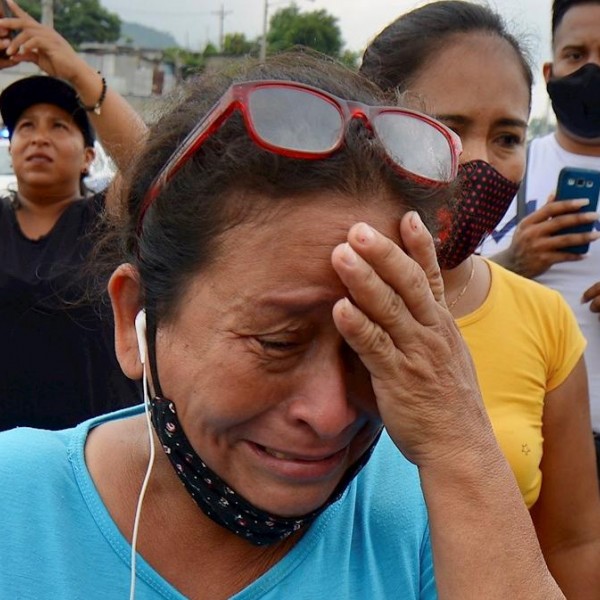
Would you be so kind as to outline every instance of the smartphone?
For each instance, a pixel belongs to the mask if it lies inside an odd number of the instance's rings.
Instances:
[[[8,4],[6,0],[0,0],[0,5],[2,9],[2,16],[5,18],[12,18],[14,15]],[[12,29],[7,37],[14,38],[18,33],[18,31]],[[0,58],[7,58],[7,56],[4,49],[0,49]]]
[[[589,201],[588,205],[580,208],[579,212],[591,212],[596,211],[600,194],[600,171],[589,169],[582,169],[570,167],[565,167],[560,171],[557,184],[557,188],[555,201],[587,198]],[[565,228],[555,233],[555,235],[560,235],[568,233],[588,233],[592,231],[594,223],[587,223]],[[563,248],[562,251],[571,253],[584,254],[588,252],[589,248],[589,243],[585,244]]]

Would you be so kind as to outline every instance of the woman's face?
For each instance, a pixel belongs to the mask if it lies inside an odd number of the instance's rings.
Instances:
[[[66,111],[52,104],[36,104],[24,111],[17,122],[12,136],[10,148],[13,167],[20,186],[27,186],[31,188],[40,187],[50,190],[54,188],[67,191],[69,194],[73,188],[77,194],[81,174],[87,170],[94,156],[93,149],[85,147],[83,135],[71,116]]]
[[[164,395],[175,403],[180,421],[190,441],[201,458],[233,488],[259,508],[283,516],[301,515],[316,509],[326,501],[350,465],[368,448],[380,424],[369,374],[338,333],[332,319],[332,306],[347,293],[330,264],[333,247],[346,240],[348,228],[357,221],[365,221],[395,240],[400,213],[399,204],[374,197],[358,206],[356,201],[326,192],[315,192],[309,200],[290,200],[285,209],[258,222],[245,223],[225,233],[216,263],[194,278],[181,299],[175,318],[159,327],[157,338],[157,364]]]
[[[409,92],[424,102],[424,109],[458,133],[463,143],[462,163],[477,159],[486,161],[510,181],[519,182],[524,175],[526,130],[529,114],[530,92],[520,63],[513,48],[504,40],[497,36],[480,33],[458,35],[452,38],[430,62],[426,64],[410,85]]]

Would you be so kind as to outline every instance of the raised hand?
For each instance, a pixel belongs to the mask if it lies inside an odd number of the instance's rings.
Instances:
[[[370,372],[380,414],[391,437],[406,456],[420,466],[444,457],[449,452],[460,452],[480,438],[482,427],[491,435],[488,419],[483,407],[470,356],[451,315],[445,305],[442,281],[431,236],[416,213],[412,212],[405,215],[400,224],[400,235],[405,251],[392,241],[363,223],[352,226],[345,243],[337,247],[332,256],[333,266],[352,297],[338,301],[334,308],[333,315],[337,328]]]
[[[62,78],[76,85],[78,75],[83,71],[91,69],[75,51],[68,42],[54,29],[41,24],[11,0],[7,0],[9,7],[13,13],[13,18],[0,18],[0,35],[6,36],[0,39],[0,47],[5,49],[7,58],[0,59],[0,68],[7,68],[21,62],[30,62],[38,65],[43,71],[49,75]],[[12,39],[8,35],[9,31],[17,32]]]

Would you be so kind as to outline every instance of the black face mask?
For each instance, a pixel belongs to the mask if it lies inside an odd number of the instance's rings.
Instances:
[[[268,513],[254,506],[233,489],[213,471],[209,468],[193,448],[179,422],[174,404],[169,400],[155,396],[150,402],[152,421],[158,437],[169,460],[179,478],[200,509],[215,522],[236,535],[257,546],[262,546],[277,543],[309,525],[328,507],[341,498],[345,490],[367,462],[373,451],[381,432],[381,428],[368,448],[355,463],[351,465],[326,503],[311,513],[295,517],[283,517]]]
[[[560,78],[551,78],[547,84],[547,90],[552,102],[553,109],[560,124],[568,131],[579,138],[592,139],[600,138],[600,66],[588,63],[570,75]]]

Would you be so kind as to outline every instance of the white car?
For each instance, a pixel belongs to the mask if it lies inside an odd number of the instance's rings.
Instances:
[[[93,192],[97,192],[106,188],[114,176],[116,168],[112,160],[105,151],[99,142],[95,142],[96,157],[90,167],[90,173],[84,180],[87,187]],[[16,177],[13,170],[11,157],[9,151],[9,140],[0,133],[0,196],[4,195],[17,189],[17,184]]]
[[[12,162],[9,150],[9,141],[4,137],[0,137],[0,196],[4,195],[8,192],[16,189],[16,179],[12,167]]]

